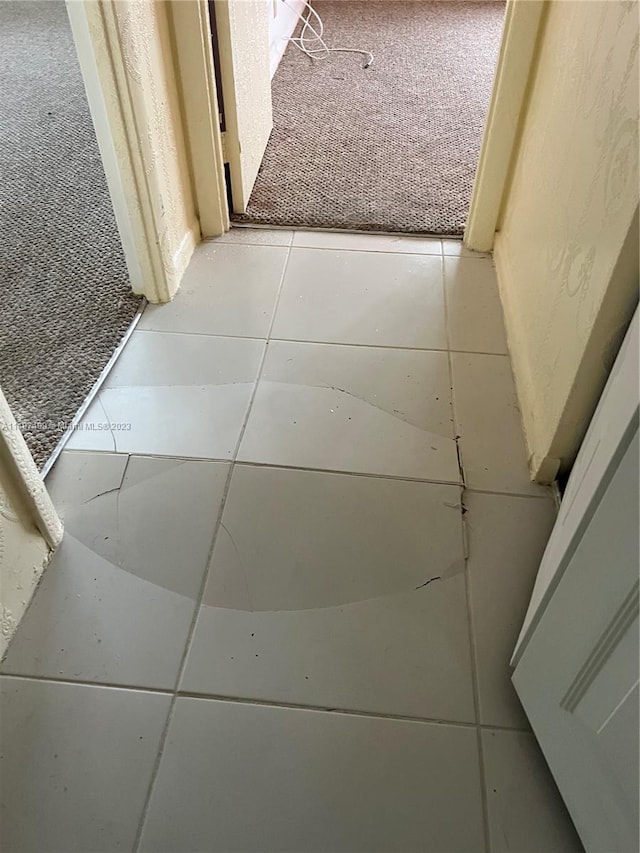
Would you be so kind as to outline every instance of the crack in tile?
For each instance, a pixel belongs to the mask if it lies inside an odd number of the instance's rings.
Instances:
[[[286,382],[281,380],[271,379],[265,379],[263,376],[262,382],[283,385],[294,388],[312,389],[314,388],[339,392],[344,394],[377,410],[424,432],[443,437],[453,441],[453,436],[430,430],[411,420],[406,416],[402,417],[403,413],[399,410],[395,409],[388,409],[346,389],[329,384],[325,385],[319,384]]]
[[[424,588],[430,584],[435,581],[442,580],[441,576],[435,576],[431,578],[430,578],[423,583],[415,587],[415,590],[418,590]]]
[[[221,528],[226,532],[231,542],[237,557],[243,579],[249,607],[249,612],[255,612],[252,601],[249,585],[247,573],[235,539],[225,524],[221,520],[220,524]]]
[[[122,485],[122,482],[120,485],[110,489],[101,492],[82,502],[81,506],[85,506],[100,498],[113,493],[119,491]]]
[[[390,591],[364,598],[341,601],[323,606],[297,607],[283,607],[275,609],[256,609],[250,600],[250,610],[237,607],[229,607],[223,604],[214,603],[210,604],[203,603],[203,607],[207,607],[258,614],[296,613],[327,611],[334,609],[340,609],[356,605],[364,604],[386,598],[392,598],[413,593],[425,588],[434,580],[446,581],[458,575],[463,574],[465,565],[464,557],[452,561],[449,565],[439,576],[435,576],[429,579],[424,583],[410,589]],[[235,542],[228,529],[224,527],[232,542],[240,561],[240,557]],[[247,594],[249,597],[247,575],[241,563],[244,581],[247,586]]]
[[[132,457],[128,454],[122,475],[120,485],[117,491],[115,512],[116,532],[115,531],[116,539],[116,555],[117,565],[121,568],[125,558],[122,556],[121,539],[120,511],[121,507],[120,502],[127,471]]]
[[[111,426],[111,420],[104,405],[101,395],[99,395],[96,400],[96,401],[102,410],[105,420],[108,425],[110,434],[112,439],[114,452],[118,453],[116,438]]]

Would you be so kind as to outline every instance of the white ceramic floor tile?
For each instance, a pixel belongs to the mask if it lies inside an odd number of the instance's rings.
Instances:
[[[151,458],[128,458],[111,454],[63,453],[46,482],[65,523],[65,538],[45,572],[32,603],[14,637],[2,667],[2,672],[169,689],[174,687],[207,562],[228,472],[227,464]]]
[[[318,230],[314,231],[295,231],[292,246],[323,249],[394,253],[399,254],[416,254],[441,255],[441,241],[436,238],[415,237],[396,234],[390,235],[371,233],[324,232]]]
[[[240,466],[235,468],[203,601],[181,688],[189,692],[466,722],[475,721],[467,623],[459,487],[316,472]]]
[[[208,590],[208,603],[244,610],[281,611],[329,608],[413,590],[429,576],[451,577],[463,571],[462,526],[459,486],[312,471],[240,465],[234,469],[222,519],[223,531],[215,546]]]
[[[94,450],[190,457],[227,459],[232,457],[245,419],[265,344],[258,340],[140,331],[133,334],[99,395],[89,408],[67,445],[69,450]]]
[[[494,268],[490,259],[470,259],[463,257],[444,257],[444,274],[449,342],[451,350],[504,354],[508,352],[501,305]]]
[[[335,343],[438,349],[447,349],[441,257],[294,248],[288,263],[272,333],[274,338]]]
[[[138,328],[152,330],[266,338],[269,328],[289,249],[266,245],[230,245],[226,243],[204,242],[197,247],[182,282],[180,289],[173,302],[165,305],[147,305]]]
[[[120,357],[106,379],[105,388],[193,386],[251,382],[255,380],[264,345],[261,341],[245,340],[228,337],[167,333],[139,330],[132,335]]]
[[[521,422],[509,359],[505,356],[456,353],[452,353],[453,391],[456,423],[460,439],[461,456],[467,486],[476,489],[509,493],[547,495],[549,490],[531,482],[527,465],[527,458]]]
[[[583,849],[550,773],[533,735],[526,732],[484,731],[482,735],[490,831],[491,853],[577,853]]]
[[[213,244],[228,243],[250,245],[289,246],[291,243],[294,231],[281,228],[274,229],[258,228],[252,228],[232,226],[232,228],[222,236],[204,241],[206,244]]]
[[[537,572],[556,514],[553,500],[481,494],[467,491],[465,495],[467,536],[469,557],[468,564],[479,693],[480,721],[488,725],[528,728],[528,722],[512,685],[510,661],[524,618]]]
[[[444,256],[454,256],[474,258],[485,258],[490,257],[490,253],[478,252],[468,249],[464,244],[462,240],[448,239],[442,239],[442,248]]]
[[[206,851],[278,853],[416,853],[436,853],[482,851],[483,837],[475,732],[468,728],[194,699],[178,698],[143,835],[141,849],[150,853]]]
[[[238,456],[240,460],[278,465],[375,474],[449,482],[459,482],[459,472],[452,426],[447,358],[445,353],[271,342]]]
[[[0,834],[3,849],[9,853],[45,853],[56,851],[67,853],[111,853],[132,849],[170,703],[170,696],[91,686],[70,685],[3,677],[0,681],[2,708],[0,767],[3,783],[1,787]]]

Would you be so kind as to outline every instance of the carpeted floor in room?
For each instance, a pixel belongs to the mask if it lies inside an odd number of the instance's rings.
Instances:
[[[505,2],[434,0],[319,0],[313,5],[324,21],[325,40],[330,47],[359,47],[374,52],[374,64],[365,70],[363,56],[331,53],[311,60],[290,43],[273,80],[274,127],[246,215],[233,218],[239,222],[329,228],[460,235],[464,229],[501,38]]]
[[[12,408],[38,465],[44,464],[121,339],[137,311],[140,300],[131,294],[123,255],[64,3],[60,0],[40,2],[0,2],[0,175],[0,278],[2,285],[0,328],[0,385]]]

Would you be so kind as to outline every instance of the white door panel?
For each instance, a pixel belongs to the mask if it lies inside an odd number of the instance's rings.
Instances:
[[[637,431],[517,666],[512,679],[555,778],[587,850],[596,853],[627,853],[638,850],[638,703],[638,436]]]
[[[536,580],[531,600],[514,654],[513,665],[517,663],[522,649],[529,638],[563,568],[563,561],[594,508],[608,469],[623,437],[638,414],[640,326],[636,312],[584,440],[565,491],[557,520],[548,543]]]
[[[269,5],[267,0],[215,0],[217,46],[224,106],[225,130],[225,157],[229,164],[233,210],[237,213],[245,212],[273,125],[270,79],[269,48]]]
[[[638,796],[639,728],[638,704],[639,662],[639,461],[637,355],[638,318],[636,314],[571,475],[560,513],[541,566],[546,594],[533,596],[528,628],[519,638],[513,682],[578,831],[588,853],[631,853],[640,849]]]

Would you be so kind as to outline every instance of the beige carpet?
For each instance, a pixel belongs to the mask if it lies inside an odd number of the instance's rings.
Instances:
[[[325,39],[329,46],[366,48],[376,55],[372,67],[363,70],[363,58],[354,54],[331,54],[312,61],[290,43],[273,80],[274,127],[246,215],[235,221],[284,225],[458,235],[464,229],[502,31],[504,2],[401,0],[319,0],[314,5],[325,23]]]
[[[131,323],[141,300],[132,293],[64,1],[12,2],[0,1],[0,158],[0,281],[2,288],[0,316],[0,384],[21,427],[30,450],[40,468],[46,462]]]

